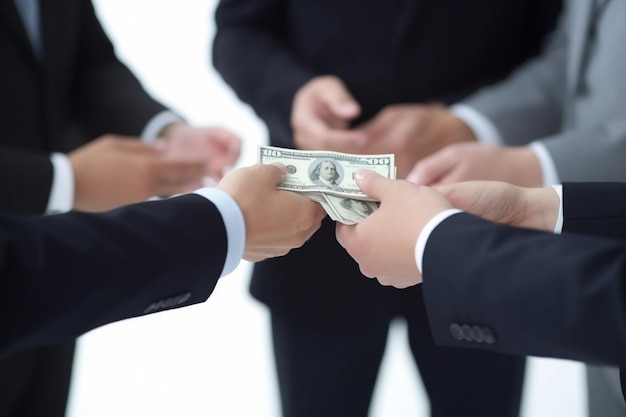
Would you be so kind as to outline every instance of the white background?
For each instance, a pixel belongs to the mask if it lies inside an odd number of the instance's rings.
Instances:
[[[69,417],[205,416],[278,417],[280,412],[271,351],[267,310],[250,297],[247,290],[251,265],[243,262],[234,273],[222,279],[208,302],[201,305],[117,323],[89,333],[80,340],[69,407]],[[214,29],[212,14],[216,0],[94,0],[97,11],[122,60],[128,64],[145,86],[155,97],[179,112],[194,124],[225,126],[240,135],[245,144],[240,164],[246,165],[254,162],[257,143],[265,143],[266,129],[248,106],[242,105],[210,65],[210,44]],[[370,417],[427,417],[428,409],[419,377],[409,354],[403,322],[395,322],[393,326],[371,409]],[[523,416],[553,416],[584,417],[586,406],[583,367],[573,362],[542,359],[531,359],[523,403]]]

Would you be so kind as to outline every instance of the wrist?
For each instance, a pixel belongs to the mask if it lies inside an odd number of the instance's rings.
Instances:
[[[513,184],[524,187],[539,187],[543,186],[543,179],[541,165],[534,151],[528,146],[523,147],[509,148],[505,148],[507,153],[512,157],[504,158],[510,165],[505,169],[512,174],[508,181]]]
[[[459,117],[446,106],[438,104],[430,105],[430,106],[435,113],[443,121],[442,126],[444,126],[445,131],[440,135],[443,142],[446,146],[456,143],[463,142],[473,142],[477,141],[477,137],[471,127],[460,117]]]
[[[528,220],[529,227],[548,232],[554,232],[558,218],[560,206],[560,199],[558,194],[553,187],[547,188],[531,188],[525,189],[526,196],[525,201],[527,202],[526,211],[529,213]]]
[[[168,124],[159,131],[158,137],[165,139],[167,141],[180,134],[180,132],[188,128],[187,124],[182,122],[176,122]]]

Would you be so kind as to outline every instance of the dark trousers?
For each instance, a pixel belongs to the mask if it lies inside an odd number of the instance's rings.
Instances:
[[[21,351],[0,360],[0,417],[64,417],[65,415],[70,384],[75,346],[75,342],[69,342],[64,344],[48,346]]]
[[[368,415],[372,395],[385,347],[391,317],[382,317],[378,320],[346,326],[318,326],[294,320],[290,317],[272,314],[272,327],[275,358],[284,417],[364,417]],[[434,345],[424,310],[406,317],[408,326],[410,347],[420,372],[430,403],[431,417],[517,417],[519,413],[525,367],[525,358],[475,350],[440,347]]]

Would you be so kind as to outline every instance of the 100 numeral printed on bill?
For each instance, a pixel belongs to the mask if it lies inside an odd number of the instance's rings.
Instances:
[[[369,155],[361,155],[349,154],[327,151],[305,151],[265,146],[259,146],[258,162],[266,164],[278,161],[286,166],[287,174],[285,181],[278,185],[279,189],[298,192],[322,205],[333,220],[349,224],[353,224],[363,219],[377,209],[378,204],[362,192],[355,181],[355,174],[360,169],[369,169],[377,172],[386,178],[395,179],[395,159],[393,154]]]

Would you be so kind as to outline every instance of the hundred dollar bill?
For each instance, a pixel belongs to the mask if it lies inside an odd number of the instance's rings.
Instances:
[[[326,205],[323,204],[323,207],[333,220],[346,224],[355,224],[364,219],[377,210],[379,206],[378,202],[356,199],[345,197],[340,197],[324,193],[323,196],[326,201]]]
[[[287,176],[284,182],[279,184],[278,188],[297,192],[308,193],[320,192],[325,194],[362,200],[375,201],[363,193],[355,182],[355,175],[357,170],[364,168],[375,171],[387,178],[395,179],[395,159],[393,154],[367,155],[350,154],[327,151],[305,151],[267,146],[259,146],[258,162],[265,164],[275,162],[282,162],[287,167]]]

